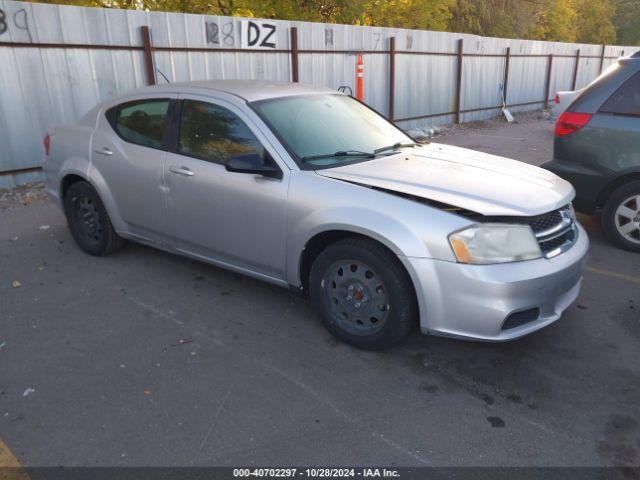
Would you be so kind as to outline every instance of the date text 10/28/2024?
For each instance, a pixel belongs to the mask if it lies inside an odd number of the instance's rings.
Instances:
[[[233,477],[239,478],[246,477],[280,478],[304,477],[309,478],[397,478],[401,476],[397,470],[382,468],[281,468],[238,468],[233,470]]]

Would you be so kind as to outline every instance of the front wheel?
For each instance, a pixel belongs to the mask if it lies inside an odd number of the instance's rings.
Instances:
[[[81,181],[71,185],[65,194],[64,201],[65,213],[72,236],[81,249],[90,255],[101,256],[110,254],[121,248],[125,244],[125,240],[116,234],[106,210],[98,194],[92,186],[86,181]]]
[[[372,350],[387,348],[399,341],[417,323],[418,311],[413,285],[406,271],[396,256],[379,243],[368,239],[354,237],[341,240],[327,247],[316,259],[312,267],[310,277],[310,289],[312,304],[321,311],[324,326],[337,338],[358,348]]]
[[[640,181],[634,181],[623,186],[614,191],[608,199],[604,207],[601,220],[604,233],[610,241],[620,247],[631,251],[640,252]]]

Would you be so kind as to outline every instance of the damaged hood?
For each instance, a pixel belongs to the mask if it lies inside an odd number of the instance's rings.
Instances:
[[[573,186],[549,171],[517,161],[464,148],[432,143],[417,148],[407,149],[398,154],[359,163],[315,171],[322,176],[411,195],[465,209],[489,216],[532,216],[546,213],[569,203],[574,197]]]

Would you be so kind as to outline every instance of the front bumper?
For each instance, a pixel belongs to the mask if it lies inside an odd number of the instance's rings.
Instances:
[[[403,257],[414,280],[420,309],[420,324],[422,332],[487,341],[504,341],[521,337],[546,326],[558,319],[563,311],[577,298],[587,257],[589,241],[584,229],[578,225],[578,240],[569,250],[553,258],[492,265],[469,265],[432,259]],[[503,329],[504,323],[511,314],[537,308],[539,313],[536,318],[513,328]]]

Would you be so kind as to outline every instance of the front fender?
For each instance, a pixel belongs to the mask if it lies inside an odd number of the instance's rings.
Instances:
[[[331,231],[345,231],[366,236],[380,242],[400,257],[431,258],[455,261],[447,240],[448,234],[470,223],[469,221],[415,201],[364,187],[303,172],[292,176],[287,217],[287,281],[293,285],[300,285],[300,263],[305,246],[312,238],[321,233]]]

